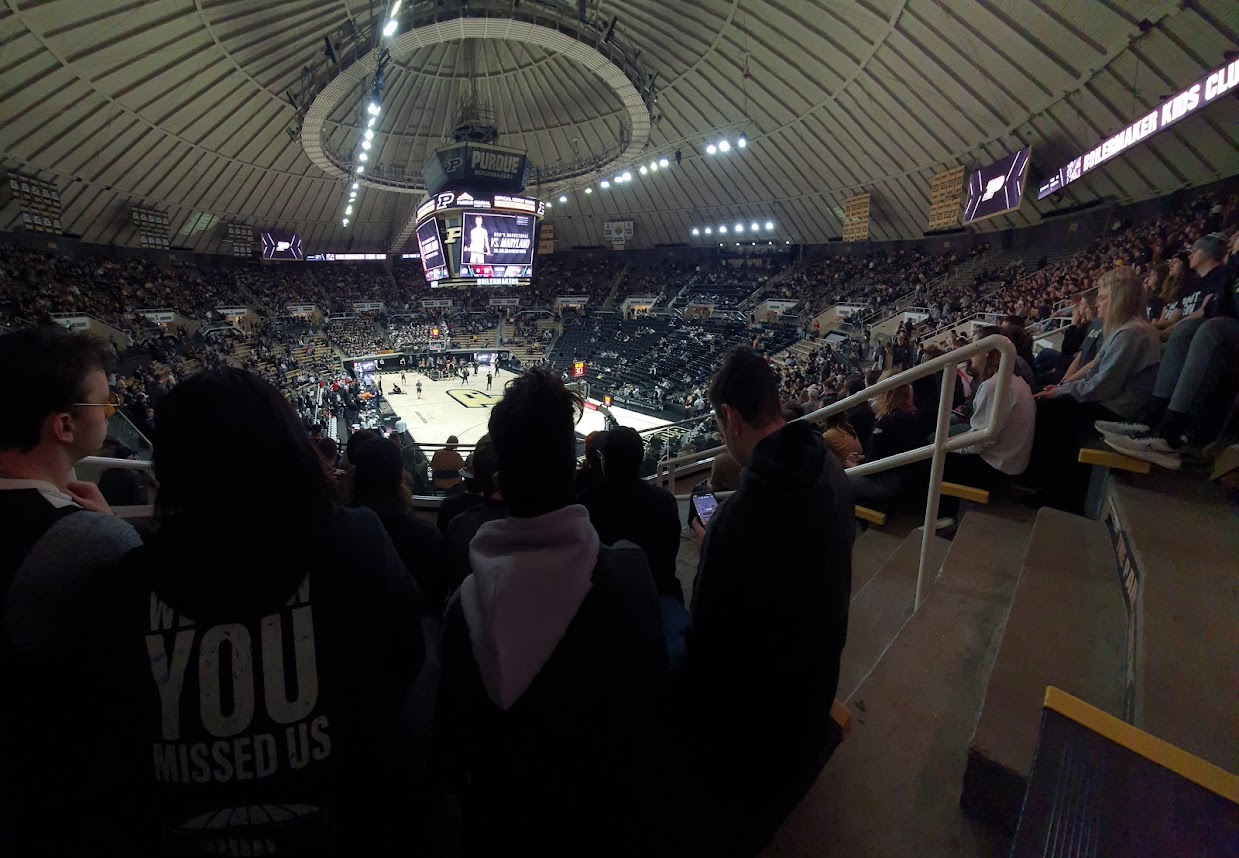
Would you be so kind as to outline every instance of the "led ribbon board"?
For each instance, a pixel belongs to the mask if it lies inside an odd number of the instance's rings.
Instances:
[[[1235,88],[1239,83],[1239,60],[1234,60],[1226,65],[1209,73],[1179,93],[1165,100],[1150,112],[1114,135],[1104,140],[1093,149],[1073,159],[1061,167],[1038,188],[1037,199],[1042,199],[1052,194],[1135,145],[1148,139],[1171,125],[1204,108]]]

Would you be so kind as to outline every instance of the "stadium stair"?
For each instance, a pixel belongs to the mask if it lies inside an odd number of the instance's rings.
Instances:
[[[1222,768],[1234,771],[1239,760],[1239,724],[1235,717],[1233,687],[1239,672],[1239,576],[1239,519],[1233,506],[1215,496],[1214,486],[1195,475],[1162,471],[1137,484],[1115,479],[1108,499],[1130,552],[1140,583],[1133,722],[1136,726]]]
[[[1126,626],[1124,602],[1115,573],[1113,549],[1104,523],[1045,507],[1038,513],[984,700],[968,752],[960,803],[976,816],[1014,831],[1035,752],[1040,709],[1045,687],[1052,684],[1122,718],[1125,704],[1123,673]]]
[[[853,729],[767,850],[765,856],[801,856],[827,854],[898,855],[998,855],[1006,848],[1004,835],[972,821],[959,810],[957,785],[964,772],[968,746],[1032,528],[1023,510],[971,510],[951,542],[935,537],[931,544],[932,583],[919,610],[912,612],[921,535],[911,533],[882,561],[894,538],[871,529],[856,541],[853,568],[853,596],[837,697],[853,714]]]

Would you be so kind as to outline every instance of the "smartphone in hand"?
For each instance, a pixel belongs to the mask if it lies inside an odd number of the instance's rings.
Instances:
[[[718,501],[713,493],[707,493],[692,496],[692,502],[703,526],[708,526],[711,518],[718,506]]]

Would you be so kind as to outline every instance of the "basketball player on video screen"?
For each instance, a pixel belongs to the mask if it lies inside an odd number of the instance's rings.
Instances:
[[[489,242],[488,232],[483,225],[483,219],[480,215],[475,218],[476,226],[470,231],[470,243],[468,248],[469,256],[469,264],[484,264],[486,256],[491,255],[492,251]]]

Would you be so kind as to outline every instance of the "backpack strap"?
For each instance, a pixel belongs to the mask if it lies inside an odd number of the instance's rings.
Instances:
[[[0,490],[0,521],[4,522],[5,539],[0,540],[0,606],[5,601],[18,570],[38,541],[60,520],[83,510],[75,505],[56,507],[47,502],[37,489]]]

